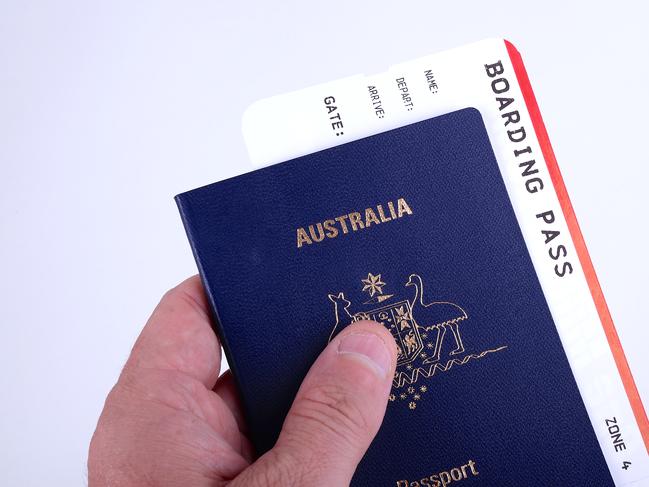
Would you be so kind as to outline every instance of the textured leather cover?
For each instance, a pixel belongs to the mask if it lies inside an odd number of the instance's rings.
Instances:
[[[331,336],[355,319],[367,317],[381,321],[393,332],[401,351],[385,422],[354,476],[352,486],[428,486],[453,484],[491,486],[602,486],[613,485],[534,270],[478,110],[464,109],[282,163],[179,195],[177,201],[214,314],[216,326],[241,393],[254,444],[260,453],[272,447],[303,376]]]

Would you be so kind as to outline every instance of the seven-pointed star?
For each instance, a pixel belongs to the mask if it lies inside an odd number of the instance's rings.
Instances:
[[[402,305],[401,307],[395,309],[397,315],[396,318],[401,326],[400,327],[401,331],[408,328],[411,328],[409,322],[412,318],[408,309],[404,309]]]
[[[386,285],[381,280],[381,273],[375,276],[371,273],[368,273],[368,277],[360,281],[364,284],[362,291],[368,291],[372,298],[376,293],[383,294],[382,287]]]

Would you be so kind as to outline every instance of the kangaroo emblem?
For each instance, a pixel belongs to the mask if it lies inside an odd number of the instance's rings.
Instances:
[[[331,341],[337,332],[340,324],[345,323],[349,324],[355,321],[359,321],[353,316],[352,316],[348,310],[351,304],[351,302],[347,300],[342,292],[336,294],[329,294],[328,297],[330,301],[334,304],[334,310],[336,321],[335,325],[329,336],[329,341]]]

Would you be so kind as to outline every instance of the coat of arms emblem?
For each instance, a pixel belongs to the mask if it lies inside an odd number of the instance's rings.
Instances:
[[[388,304],[395,294],[385,294],[383,288],[387,285],[382,281],[381,274],[368,273],[367,278],[361,280],[363,285],[362,292],[369,294],[369,299],[362,303],[364,308],[354,311],[350,309],[352,305],[343,292],[329,294],[328,298],[333,303],[336,322],[330,334],[330,340],[345,326],[353,322],[363,320],[372,320],[382,324],[390,331],[398,347],[397,367],[393,383],[393,391],[389,398],[391,402],[406,401],[410,409],[415,409],[419,400],[428,389],[427,384],[417,384],[421,378],[429,379],[439,372],[446,372],[454,366],[463,365],[472,360],[480,359],[488,354],[504,350],[506,346],[486,350],[479,353],[467,353],[462,339],[461,328],[469,317],[466,311],[458,304],[448,301],[427,301],[424,297],[424,280],[417,274],[411,274],[404,286],[415,288],[410,299],[403,299]]]

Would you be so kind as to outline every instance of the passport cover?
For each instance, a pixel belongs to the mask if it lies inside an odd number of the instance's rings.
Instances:
[[[438,486],[456,483],[490,486],[607,486],[613,483],[535,273],[479,112],[469,108],[338,146],[184,193],[176,198],[214,315],[214,322],[240,391],[254,446],[260,454],[273,446],[294,396],[311,364],[333,335],[356,319],[369,318],[380,322],[392,332],[400,351],[387,414],[379,432],[352,479],[353,486],[395,485],[403,487]]]

